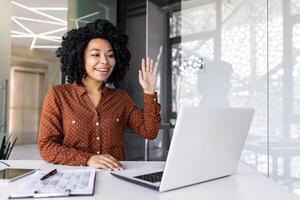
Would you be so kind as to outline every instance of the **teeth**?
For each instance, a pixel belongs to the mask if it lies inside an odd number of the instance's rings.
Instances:
[[[106,69],[97,69],[97,68],[94,70],[104,72],[108,72],[110,70]]]

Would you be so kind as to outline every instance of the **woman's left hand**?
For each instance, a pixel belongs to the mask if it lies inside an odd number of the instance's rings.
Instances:
[[[144,91],[144,93],[150,94],[154,94],[155,93],[155,89],[157,77],[158,65],[156,62],[154,65],[154,61],[148,57],[145,63],[145,59],[143,57],[142,61],[141,68],[139,71],[139,82],[141,85]]]

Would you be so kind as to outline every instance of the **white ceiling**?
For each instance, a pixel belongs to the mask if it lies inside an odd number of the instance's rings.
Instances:
[[[24,46],[31,48],[42,48],[50,50],[56,49],[60,44],[62,35],[67,31],[67,13],[68,11],[67,0],[12,0],[12,15],[11,19],[12,27],[11,35],[13,44]]]

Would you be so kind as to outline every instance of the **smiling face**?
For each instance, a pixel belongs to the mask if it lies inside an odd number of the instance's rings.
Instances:
[[[85,68],[87,75],[84,79],[91,81],[91,80],[99,82],[102,82],[108,79],[112,72],[116,63],[114,53],[110,43],[107,40],[99,38],[95,38],[95,39],[90,40],[84,52],[84,56]]]

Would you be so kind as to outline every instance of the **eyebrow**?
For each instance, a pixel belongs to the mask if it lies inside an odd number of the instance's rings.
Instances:
[[[94,48],[90,50],[90,52],[93,51],[100,51],[100,49]],[[106,52],[114,52],[112,51],[114,50],[110,49]]]

